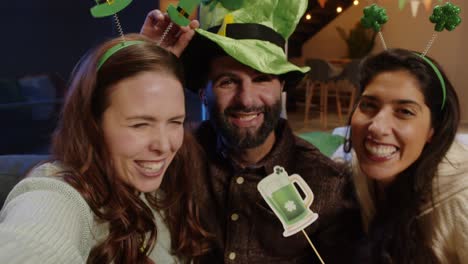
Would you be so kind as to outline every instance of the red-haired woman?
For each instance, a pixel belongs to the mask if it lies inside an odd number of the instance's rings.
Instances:
[[[37,167],[22,181],[10,193],[0,214],[0,263],[176,263],[193,261],[207,250],[207,234],[198,222],[196,202],[191,191],[194,180],[201,171],[196,143],[184,130],[185,106],[181,66],[174,55],[139,36],[126,36],[126,43],[119,38],[104,43],[86,55],[74,71],[58,127],[54,135],[52,152],[53,160]]]

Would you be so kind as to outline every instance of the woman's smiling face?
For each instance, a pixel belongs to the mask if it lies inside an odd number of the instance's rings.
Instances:
[[[169,73],[155,71],[141,73],[133,77],[122,80],[112,87],[109,97],[109,107],[104,111],[101,124],[105,140],[111,155],[112,161],[118,176],[125,182],[139,191],[144,192],[151,192],[158,189],[166,171],[183,142],[184,131],[183,124],[185,116],[184,92],[181,83]]]
[[[425,103],[424,97],[417,79],[408,72],[403,70],[397,70],[377,74],[366,87],[351,120],[353,149],[355,149],[361,170],[369,177],[385,185],[392,182],[396,177],[418,159],[426,143],[430,141],[433,134],[430,110]]]

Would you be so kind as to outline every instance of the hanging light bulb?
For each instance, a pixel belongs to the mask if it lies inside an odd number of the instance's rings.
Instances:
[[[341,13],[342,11],[342,7],[340,6],[338,6],[336,10],[338,12],[336,13]]]
[[[307,19],[305,20],[310,20],[312,18],[311,14],[307,13],[305,17]]]
[[[354,0],[353,3],[353,5],[358,5],[359,3],[359,1],[358,0]]]

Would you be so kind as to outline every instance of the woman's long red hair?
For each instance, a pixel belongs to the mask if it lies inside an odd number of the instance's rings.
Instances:
[[[162,212],[171,234],[173,253],[185,260],[190,261],[208,250],[207,241],[208,235],[201,226],[198,217],[197,203],[192,195],[193,180],[199,177],[201,163],[199,148],[192,136],[186,133],[184,137],[184,142],[167,171],[160,188],[162,195],[145,193],[149,206],[145,204],[136,190],[119,179],[112,165],[100,125],[100,119],[108,104],[108,88],[121,80],[146,71],[160,71],[172,76],[182,82],[183,78],[181,67],[177,59],[170,53],[147,41],[143,44],[133,45],[120,50],[109,58],[98,71],[97,62],[107,50],[122,40],[115,39],[105,43],[86,55],[74,70],[59,124],[54,134],[52,152],[54,159],[61,161],[69,170],[62,175],[66,181],[79,191],[95,214],[99,222],[109,223],[109,234],[106,239],[92,248],[87,263],[153,263],[147,256],[154,247],[157,236],[157,229],[151,207]],[[144,39],[137,35],[128,35],[127,39]]]

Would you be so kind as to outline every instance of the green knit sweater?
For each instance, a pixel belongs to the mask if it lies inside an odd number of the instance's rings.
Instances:
[[[57,163],[46,163],[33,170],[31,176],[18,183],[9,195],[0,213],[0,263],[18,264],[35,263],[85,263],[91,249],[108,235],[108,225],[97,222],[92,211],[79,192],[58,177],[52,177],[58,172],[64,169]],[[153,210],[158,230],[157,242],[154,249],[150,254],[150,258],[157,263],[180,263],[179,259],[171,254],[171,243],[169,231],[158,212]]]

